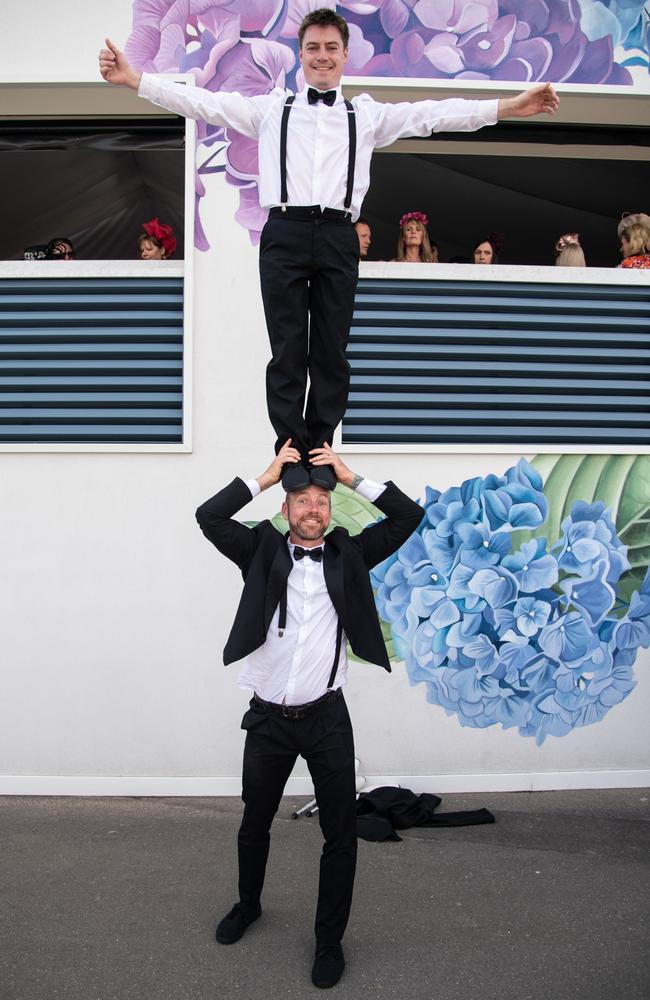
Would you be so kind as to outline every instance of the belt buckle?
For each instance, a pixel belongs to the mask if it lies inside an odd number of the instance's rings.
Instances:
[[[299,714],[297,709],[291,706],[284,705],[283,703],[282,708],[282,713],[283,717],[290,719],[295,719],[299,718]]]

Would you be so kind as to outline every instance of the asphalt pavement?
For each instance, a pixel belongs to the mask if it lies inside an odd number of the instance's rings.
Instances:
[[[65,798],[8,797],[0,799],[0,997],[5,1000],[304,1000],[327,994],[310,985],[314,909],[321,838],[317,817],[291,819],[298,799],[286,798],[274,823],[262,917],[235,946],[219,946],[214,939],[214,924],[237,899],[235,839],[241,812],[239,799]],[[650,790],[626,790],[446,795],[440,811],[486,806],[497,816],[494,826],[403,830],[403,842],[361,843],[352,918],[343,944],[348,964],[341,982],[328,994],[341,1000],[650,1000],[649,881]]]

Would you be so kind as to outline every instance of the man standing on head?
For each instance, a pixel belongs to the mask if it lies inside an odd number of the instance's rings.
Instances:
[[[360,217],[355,224],[355,230],[356,230],[359,243],[359,256],[360,260],[366,259],[371,243],[371,229],[369,224],[366,219]]]
[[[259,203],[270,211],[260,242],[261,289],[273,357],[267,369],[267,401],[270,419],[277,435],[276,452],[289,437],[301,454],[301,462],[283,470],[283,486],[289,490],[315,483],[332,489],[336,483],[329,468],[311,466],[308,451],[330,443],[346,409],[350,370],[345,354],[353,312],[359,254],[358,239],[353,227],[370,182],[370,162],[373,150],[407,136],[427,136],[433,131],[473,131],[507,116],[525,117],[542,112],[554,113],[560,103],[551,84],[541,84],[513,98],[483,101],[456,99],[383,105],[364,93],[349,101],[343,98],[340,82],[348,55],[349,31],[345,19],[327,7],[310,12],[299,26],[299,57],[307,85],[296,96],[278,88],[252,99],[237,93],[215,93],[135,71],[111,42],[100,53],[100,73],[108,82],[130,86],[144,98],[175,113],[233,129],[259,141]],[[307,374],[311,385],[305,406]]]
[[[241,569],[244,580],[243,593],[224,652],[225,664],[243,658],[238,685],[255,693],[241,723],[246,732],[242,779],[245,810],[238,838],[239,900],[217,926],[216,937],[221,944],[234,944],[261,914],[261,898],[270,839],[269,832],[287,780],[299,754],[306,760],[313,780],[324,840],[315,924],[316,950],[312,973],[313,984],[325,989],[336,984],[345,966],[341,943],[350,911],[356,862],[356,800],[353,734],[342,691],[347,673],[346,638],[356,655],[390,669],[369,579],[369,570],[397,550],[419,525],[424,511],[392,483],[378,484],[353,474],[327,445],[310,453],[314,469],[329,468],[337,481],[371,500],[386,516],[353,538],[340,526],[325,535],[331,519],[331,494],[326,488],[313,484],[287,494],[281,510],[289,525],[288,536],[280,533],[267,519],[250,529],[233,518],[256,494],[279,482],[284,465],[298,463],[301,453],[286,441],[266,471],[255,480],[235,480],[196,510],[198,523],[208,539]]]

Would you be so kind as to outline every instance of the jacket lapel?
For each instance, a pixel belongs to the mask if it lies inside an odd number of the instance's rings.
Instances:
[[[292,559],[286,541],[288,531],[279,541],[268,575],[265,599],[264,618],[264,631],[266,635],[282,594],[286,587],[287,579],[292,568]]]
[[[344,590],[342,556],[337,546],[326,537],[324,546],[323,569],[326,586],[335,609],[340,619],[344,621]]]

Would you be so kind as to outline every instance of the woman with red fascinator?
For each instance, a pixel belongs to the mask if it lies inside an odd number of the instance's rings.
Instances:
[[[143,224],[143,231],[138,240],[140,258],[144,260],[163,260],[171,258],[177,245],[172,227],[159,222],[157,217]]]

